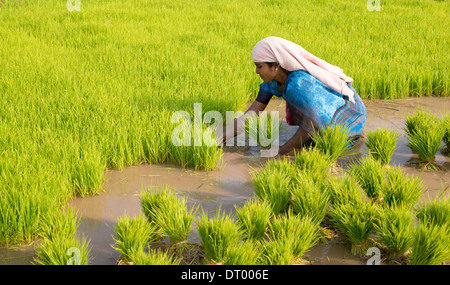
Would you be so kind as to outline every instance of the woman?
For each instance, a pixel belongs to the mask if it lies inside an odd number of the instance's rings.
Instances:
[[[310,144],[311,140],[311,134],[327,127],[341,124],[349,129],[349,137],[355,141],[361,136],[366,118],[366,111],[362,101],[351,84],[353,79],[345,75],[339,67],[332,65],[313,55],[295,43],[278,37],[268,37],[257,43],[252,52],[252,57],[256,67],[256,72],[264,81],[260,86],[258,96],[246,112],[253,111],[257,113],[265,109],[272,96],[283,97],[286,101],[288,107],[287,118],[299,127],[295,135],[279,148],[279,154],[285,154],[297,147]],[[223,134],[224,140],[228,137],[237,135],[238,125],[242,123],[242,117],[236,120],[231,132],[229,127]]]

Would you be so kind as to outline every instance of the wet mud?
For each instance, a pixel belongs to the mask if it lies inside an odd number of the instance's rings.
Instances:
[[[219,207],[229,213],[234,214],[234,207],[242,205],[254,195],[253,184],[251,180],[251,172],[257,170],[267,159],[258,156],[259,147],[232,147],[228,146],[223,148],[223,165],[220,169],[208,172],[183,169],[169,165],[143,165],[128,167],[122,170],[105,170],[106,180],[103,194],[85,198],[77,198],[70,201],[69,205],[77,211],[82,221],[76,234],[86,236],[90,239],[91,253],[91,264],[114,265],[120,256],[112,247],[114,231],[117,219],[126,213],[132,217],[141,213],[139,195],[143,191],[166,185],[168,185],[180,195],[187,197],[189,207],[200,205],[200,214],[202,210],[213,214]],[[368,114],[365,132],[378,128],[391,128],[397,130],[401,135],[390,164],[394,166],[401,166],[406,173],[421,176],[424,186],[423,201],[440,196],[444,190],[450,187],[450,176],[448,172],[417,169],[413,164],[416,157],[407,145],[407,140],[403,132],[405,116],[412,114],[419,109],[441,115],[450,111],[450,98],[425,97],[390,100],[364,100]],[[326,243],[321,243],[310,249],[306,256],[313,264],[366,264],[366,259],[353,256],[348,252],[344,243],[338,238]],[[32,245],[10,249],[0,248],[0,264],[29,264],[33,257]],[[362,139],[355,148],[360,153],[338,160],[343,169],[349,161],[366,156],[364,141]],[[279,111],[281,119],[285,119],[285,104],[283,100],[277,99],[270,102],[267,109]],[[294,134],[297,126],[288,126],[284,120],[280,143],[282,144]],[[435,161],[450,171],[450,158],[438,153]],[[189,242],[201,243],[194,222]]]

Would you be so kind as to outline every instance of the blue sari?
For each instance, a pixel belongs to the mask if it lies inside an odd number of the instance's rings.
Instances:
[[[347,96],[342,95],[326,86],[319,80],[304,70],[298,70],[290,73],[286,81],[282,93],[278,92],[278,87],[277,82],[273,80],[267,83],[262,83],[256,100],[263,103],[267,104],[272,96],[283,97],[288,104],[290,113],[295,124],[308,133],[312,134],[329,126],[341,125],[349,130],[349,139],[356,141],[362,134],[367,115],[365,107],[360,97],[350,83],[347,85],[355,92],[355,104],[349,101]]]

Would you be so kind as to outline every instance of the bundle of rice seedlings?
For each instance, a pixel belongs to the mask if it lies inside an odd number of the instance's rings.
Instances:
[[[369,237],[374,228],[372,220],[375,212],[374,206],[369,203],[364,203],[359,205],[351,204],[343,204],[334,207],[330,213],[331,219],[336,225],[340,231],[344,233],[345,239],[348,244],[351,254],[358,256],[365,256],[368,248],[371,247]]]
[[[380,201],[383,197],[382,198],[383,189],[385,186],[385,178],[386,174],[384,169],[380,160],[377,160],[371,157],[367,157],[356,162],[349,163],[349,174],[354,177],[361,187],[365,192],[369,198]]]
[[[312,218],[312,222],[317,226],[321,223],[327,213],[327,209],[329,202],[330,196],[329,191],[324,191],[318,186],[317,186],[312,177],[308,174],[303,172],[299,172],[296,178],[296,182],[291,190],[292,198],[291,203],[293,211],[298,215],[302,217],[304,216],[308,216]]]
[[[213,218],[208,217],[207,213],[202,213],[201,217],[196,223],[198,227],[198,232],[202,241],[203,250],[206,258],[215,263],[220,263],[224,261],[226,256],[226,253],[229,247],[233,247],[239,243],[241,234],[239,226],[227,215],[219,209]]]
[[[293,255],[293,244],[290,242],[282,242],[274,240],[270,240],[265,242],[261,245],[261,263],[265,265],[287,265],[291,264],[295,258]]]
[[[411,246],[413,237],[413,215],[410,209],[406,209],[401,207],[392,207],[385,209],[377,209],[376,213],[376,217],[374,220],[374,227],[380,238],[381,243],[385,245],[390,253],[393,257],[405,254]]]
[[[180,257],[176,257],[167,250],[163,251],[159,249],[155,250],[151,250],[147,253],[143,251],[133,251],[129,257],[129,261],[134,265],[180,265],[182,258]]]
[[[335,177],[330,177],[327,184],[326,190],[330,195],[330,201],[333,206],[338,206],[347,204],[358,205],[363,204],[365,200],[359,184],[354,177],[350,176],[337,176]]]
[[[245,240],[251,239],[252,240],[260,240],[264,239],[270,219],[272,214],[272,210],[270,206],[267,202],[259,200],[254,199],[246,203],[244,206],[240,207],[235,206],[236,213],[237,217],[237,223],[240,227],[242,231],[242,235]]]
[[[165,234],[169,237],[172,244],[176,244],[187,240],[191,230],[191,226],[198,208],[199,207],[192,207],[190,211],[188,211],[186,203],[186,198],[177,198],[175,199],[171,198],[166,200],[158,207],[152,210],[152,215],[154,218],[154,222],[162,229]],[[171,195],[176,196],[172,193]]]
[[[269,225],[269,240],[281,244],[280,247],[284,249],[290,248],[292,256],[295,259],[301,258],[306,251],[317,243],[319,235],[317,225],[314,221],[314,219],[306,215],[302,216],[295,215],[291,210],[284,215],[274,218]]]
[[[375,129],[377,130],[367,132],[365,143],[370,157],[375,158],[373,159],[378,160],[384,165],[388,165],[395,150],[396,146],[396,142],[400,135],[397,131],[393,130],[385,129]]]
[[[256,197],[262,201],[266,201],[270,206],[274,215],[277,215],[283,212],[287,207],[291,198],[290,190],[292,178],[295,170],[291,162],[286,159],[275,160],[271,160],[266,163],[263,168],[252,175]]]
[[[404,174],[400,167],[395,167],[387,169],[387,177],[385,186],[382,191],[383,199],[383,204],[389,207],[394,206],[403,206],[411,209],[415,204],[421,196],[423,192],[423,186],[421,178],[413,175]]]
[[[40,235],[42,242],[37,248],[37,257],[35,260],[37,264],[44,265],[87,265],[89,262],[90,247],[89,249],[89,240],[83,236],[80,240],[76,238],[76,230],[78,227],[80,222],[71,208],[69,208],[65,213],[54,211],[47,213],[43,218],[41,225],[41,231]]]
[[[114,228],[114,231],[116,235],[113,239],[115,243],[111,246],[121,254],[121,259],[125,261],[131,261],[131,255],[137,252],[143,252],[149,243],[159,240],[161,236],[157,226],[153,223],[149,223],[146,218],[141,214],[132,218],[127,214],[125,214],[118,219],[117,224]]]
[[[315,132],[311,134],[311,138],[314,143],[314,147],[321,151],[323,153],[328,156],[331,161],[334,162],[344,154],[348,150],[352,147],[348,138],[349,133],[348,129],[340,125],[336,125],[334,126],[328,126],[324,129]]]
[[[223,265],[255,265],[259,263],[260,256],[259,245],[251,241],[244,241],[246,242],[241,242],[234,246],[228,247],[226,251],[224,260]]]
[[[264,112],[260,112],[259,115],[253,114],[252,116],[248,116],[244,126],[244,130],[247,135],[254,141],[262,148],[270,148],[273,144],[279,137],[282,128],[278,116],[273,116]]]
[[[424,203],[417,205],[415,210],[416,214],[415,215],[419,222],[420,223],[427,226],[431,226],[435,225],[439,226],[448,225],[450,228],[450,197],[446,197],[442,198],[437,198],[430,202],[432,203]]]
[[[446,131],[439,119],[434,115],[424,112],[418,111],[417,114],[405,117],[406,126],[405,131],[407,133],[409,145],[413,152],[417,153],[419,158],[418,163],[419,166],[423,166],[427,169],[437,170],[441,168],[435,161],[435,155],[442,147],[441,143]]]
[[[325,181],[329,173],[332,164],[330,158],[318,149],[313,147],[309,149],[304,148],[299,152],[294,153],[295,160],[294,165],[298,170],[306,172],[313,178],[316,185]]]
[[[443,138],[443,142],[445,145],[441,152],[445,155],[448,156],[450,156],[450,113],[448,113],[442,120],[442,125],[445,130],[445,133]]]
[[[424,225],[419,223],[414,233],[410,256],[410,264],[415,265],[437,265],[450,260],[450,237],[449,232],[450,230],[448,225]]]
[[[155,213],[159,207],[165,203],[177,203],[174,201],[178,198],[170,192],[168,186],[164,186],[154,190],[150,190],[144,191],[139,195],[141,207],[145,216],[146,216],[149,222],[154,222],[156,219]]]

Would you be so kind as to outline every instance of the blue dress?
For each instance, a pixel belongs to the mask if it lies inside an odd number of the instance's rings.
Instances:
[[[295,124],[308,133],[311,134],[327,127],[339,124],[349,129],[349,139],[356,140],[361,136],[364,124],[367,116],[365,107],[360,97],[350,83],[347,85],[355,92],[355,104],[349,101],[347,96],[342,95],[326,86],[319,80],[303,69],[289,73],[282,92],[278,92],[278,87],[277,82],[273,80],[267,83],[262,83],[256,100],[267,105],[272,96],[282,97],[286,100],[290,113]]]

